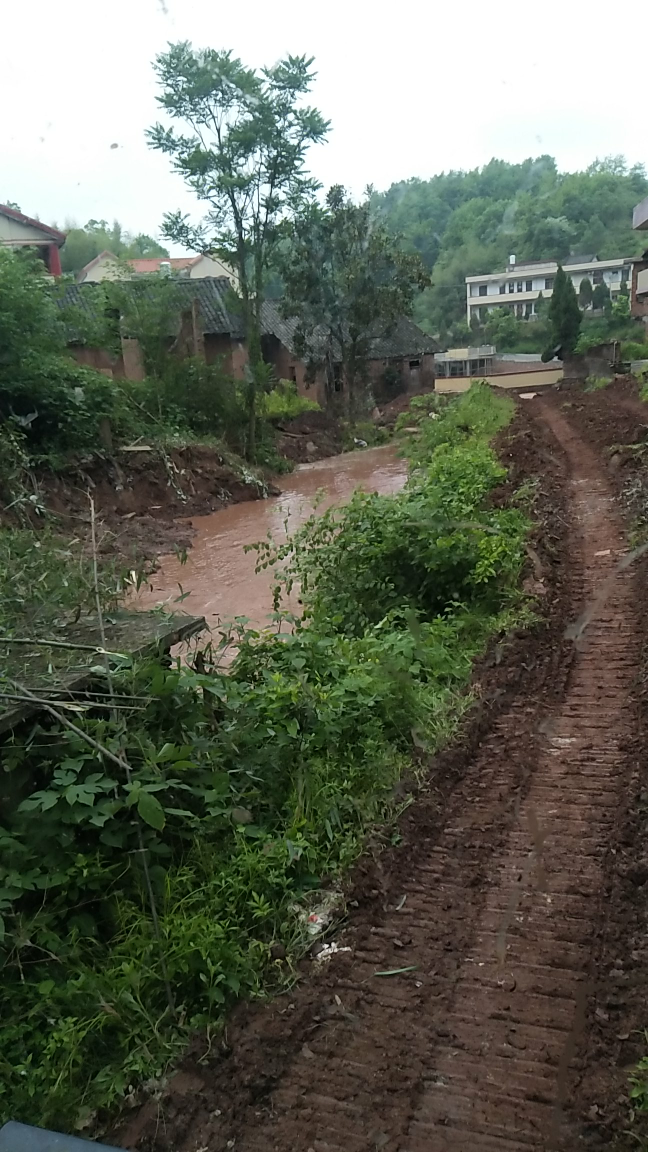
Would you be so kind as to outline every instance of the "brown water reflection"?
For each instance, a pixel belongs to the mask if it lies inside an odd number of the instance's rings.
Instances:
[[[176,556],[163,557],[160,568],[152,578],[152,590],[142,590],[137,599],[138,606],[149,608],[164,602],[172,602],[180,593],[179,585],[189,594],[179,607],[181,611],[204,616],[211,628],[236,616],[246,616],[256,626],[263,626],[272,610],[271,575],[268,571],[255,574],[256,552],[244,553],[244,545],[266,538],[269,532],[277,541],[285,538],[285,520],[291,532],[312,513],[317,495],[322,490],[326,493],[318,509],[347,502],[356,488],[388,494],[401,489],[406,479],[406,462],[398,458],[394,447],[390,445],[342,455],[314,463],[298,466],[292,474],[281,479],[283,491],[280,497],[234,505],[205,517],[194,518],[192,522],[196,532],[186,563],[182,565]]]

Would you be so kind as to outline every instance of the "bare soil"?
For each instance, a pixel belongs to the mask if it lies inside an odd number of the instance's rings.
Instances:
[[[87,529],[90,517],[88,493],[92,494],[101,525],[101,550],[128,558],[149,559],[189,546],[193,535],[190,516],[210,513],[229,504],[261,498],[266,494],[276,495],[280,490],[272,483],[260,484],[252,477],[245,479],[212,446],[196,444],[171,450],[164,456],[156,449],[145,451],[122,451],[104,459],[94,458],[86,465],[78,464],[62,472],[43,471],[37,478],[48,508],[56,514],[65,528],[75,533],[82,533]]]
[[[160,1099],[151,1099],[113,1134],[113,1142],[153,1152],[222,1152],[477,1152],[626,1147],[628,1069],[642,1052],[646,977],[646,914],[648,910],[648,797],[643,760],[646,709],[643,564],[627,563],[628,476],[640,471],[640,454],[609,449],[642,434],[643,407],[626,382],[598,394],[565,389],[520,404],[517,419],[498,447],[510,470],[509,486],[535,477],[535,537],[529,551],[528,590],[535,595],[543,617],[530,631],[497,640],[474,674],[477,700],[457,741],[427,764],[427,784],[400,819],[398,846],[375,844],[358,864],[348,888],[348,921],[335,940],[347,949],[322,965],[305,959],[298,984],[272,1002],[241,1005],[216,1046],[198,1037]]]
[[[281,424],[277,428],[277,450],[283,456],[296,463],[305,463],[323,459],[336,455],[343,451],[343,430],[339,420],[325,411],[314,411],[308,413],[304,413],[292,420]]]

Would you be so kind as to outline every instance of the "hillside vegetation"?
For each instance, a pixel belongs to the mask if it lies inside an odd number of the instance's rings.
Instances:
[[[583,172],[559,173],[554,159],[547,155],[514,164],[494,159],[481,169],[441,173],[426,181],[415,178],[392,185],[385,193],[375,194],[374,201],[389,223],[421,256],[434,282],[419,298],[414,318],[427,330],[445,340],[464,340],[468,334],[465,322],[465,275],[489,273],[503,266],[511,252],[521,261],[565,258],[571,254],[595,254],[601,257],[638,255],[645,246],[645,239],[632,230],[632,208],[648,191],[648,181],[643,165],[629,167],[621,156],[597,160]]]

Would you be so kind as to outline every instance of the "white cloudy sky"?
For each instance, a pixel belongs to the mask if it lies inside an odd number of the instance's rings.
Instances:
[[[4,6],[0,23],[0,200],[18,201],[23,211],[49,222],[119,219],[128,230],[156,233],[165,209],[192,208],[192,201],[162,155],[147,150],[143,132],[157,117],[151,60],[170,40],[189,39],[194,45],[231,48],[250,66],[271,63],[286,53],[314,55],[319,74],[312,100],[333,123],[329,141],[312,153],[312,170],[324,184],[344,183],[358,196],[369,181],[380,188],[413,175],[425,178],[444,169],[480,165],[495,155],[512,161],[545,152],[555,155],[561,168],[583,167],[597,156],[623,152],[631,162],[648,162],[646,83],[639,44],[645,32],[645,0],[622,0],[596,8],[576,0],[317,0],[238,0],[25,0]]]

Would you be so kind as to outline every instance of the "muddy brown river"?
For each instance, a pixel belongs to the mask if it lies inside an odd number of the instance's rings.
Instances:
[[[298,466],[292,474],[279,480],[283,490],[279,497],[233,505],[207,516],[191,518],[196,533],[185,564],[175,555],[162,558],[160,567],[152,578],[152,587],[141,591],[137,599],[138,607],[149,608],[163,603],[194,615],[204,615],[210,628],[244,615],[254,627],[264,627],[272,610],[271,584],[273,575],[268,571],[255,573],[256,552],[244,552],[244,546],[272,536],[277,542],[286,539],[285,523],[291,532],[312,513],[320,493],[324,496],[317,510],[346,503],[356,488],[386,494],[394,493],[404,485],[407,473],[406,462],[398,457],[394,445],[389,445],[341,455],[317,462]],[[181,593],[189,593],[179,604],[173,604]]]

